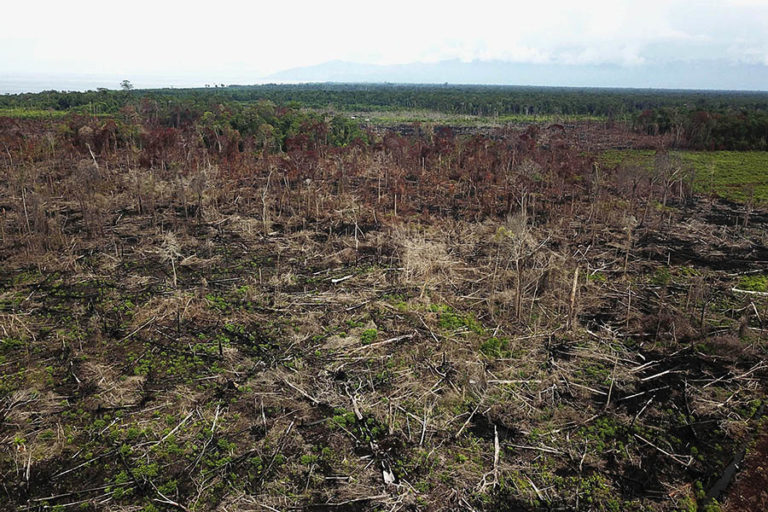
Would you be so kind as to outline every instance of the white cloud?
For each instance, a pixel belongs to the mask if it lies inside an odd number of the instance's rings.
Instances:
[[[287,68],[340,60],[388,64],[457,58],[462,60],[493,59],[529,62],[612,63],[633,66],[650,60],[700,57],[705,46],[711,57],[766,62],[768,55],[768,1],[755,0],[699,1],[669,0],[605,0],[475,1],[454,6],[444,1],[391,0],[387,2],[309,1],[260,2],[227,0],[197,4],[192,2],[135,0],[116,3],[91,0],[12,2],[3,7],[5,23],[0,39],[0,68],[7,72],[95,72],[131,74],[187,74],[255,77]],[[660,49],[667,45],[676,52],[666,56]]]

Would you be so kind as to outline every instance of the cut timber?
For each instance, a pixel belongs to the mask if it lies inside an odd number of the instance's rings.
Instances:
[[[575,317],[577,287],[578,283],[579,269],[577,266],[574,272],[573,284],[570,296],[569,311],[568,323],[567,327],[569,330],[572,328]]]
[[[768,296],[768,292],[762,292],[746,290],[739,289],[735,287],[731,289],[732,292],[739,293],[754,295],[763,296]]]

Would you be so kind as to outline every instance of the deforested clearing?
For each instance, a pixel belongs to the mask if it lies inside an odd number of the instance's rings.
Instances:
[[[266,102],[242,106],[173,104],[144,99],[107,115],[0,117],[0,508],[10,510],[607,510],[713,510],[721,504],[736,511],[760,502],[761,460],[766,454],[764,412],[768,318],[768,215],[762,153],[705,152],[694,144],[669,150],[669,135],[644,132],[610,121],[495,125],[466,131],[435,123],[383,126]],[[635,142],[631,148],[599,143],[624,133]],[[734,459],[744,470],[728,477]]]

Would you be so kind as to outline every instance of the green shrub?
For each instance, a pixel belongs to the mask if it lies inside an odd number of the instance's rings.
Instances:
[[[306,465],[310,465],[316,463],[319,459],[320,458],[316,455],[306,455],[306,454],[301,456],[300,460],[301,464]]]
[[[669,284],[671,280],[671,273],[668,267],[661,267],[656,270],[651,278],[651,282],[656,285],[661,286],[665,286]]]
[[[607,281],[607,279],[606,275],[600,272],[594,272],[596,273],[588,274],[588,277],[587,275],[588,280],[594,282],[599,283],[603,283]]]
[[[362,344],[367,345],[372,343],[378,338],[378,333],[377,329],[366,329],[361,333],[360,337]]]
[[[0,351],[13,350],[24,346],[24,342],[20,339],[8,337],[9,338],[4,338],[0,339]]]
[[[331,428],[346,428],[352,425],[356,422],[356,418],[353,412],[348,411],[343,408],[335,408],[334,411],[334,415],[331,420]]]
[[[491,337],[480,345],[480,351],[486,356],[490,358],[500,358],[509,356],[509,352],[508,348],[509,342],[506,338]]]
[[[741,277],[738,283],[738,288],[749,291],[762,292],[768,292],[768,275],[762,275],[749,275]]]
[[[441,329],[452,331],[462,328],[466,328],[481,335],[484,330],[482,324],[471,314],[462,316],[454,311],[450,306],[444,305],[438,305],[432,304],[428,310],[439,313],[439,317],[438,324]]]

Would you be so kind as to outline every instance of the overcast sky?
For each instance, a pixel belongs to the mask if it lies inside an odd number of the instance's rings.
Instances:
[[[466,61],[496,59],[520,62],[579,63],[611,63],[629,66],[673,60],[717,59],[768,66],[768,0],[592,0],[464,1],[460,2],[404,0],[370,1],[247,1],[219,0],[214,2],[126,0],[108,3],[101,0],[39,0],[3,2],[3,27],[0,33],[0,71],[7,78],[26,73],[98,73],[131,77],[154,75],[197,75],[228,80],[234,77],[261,77],[285,69],[336,60],[381,64],[428,62],[458,58]]]

